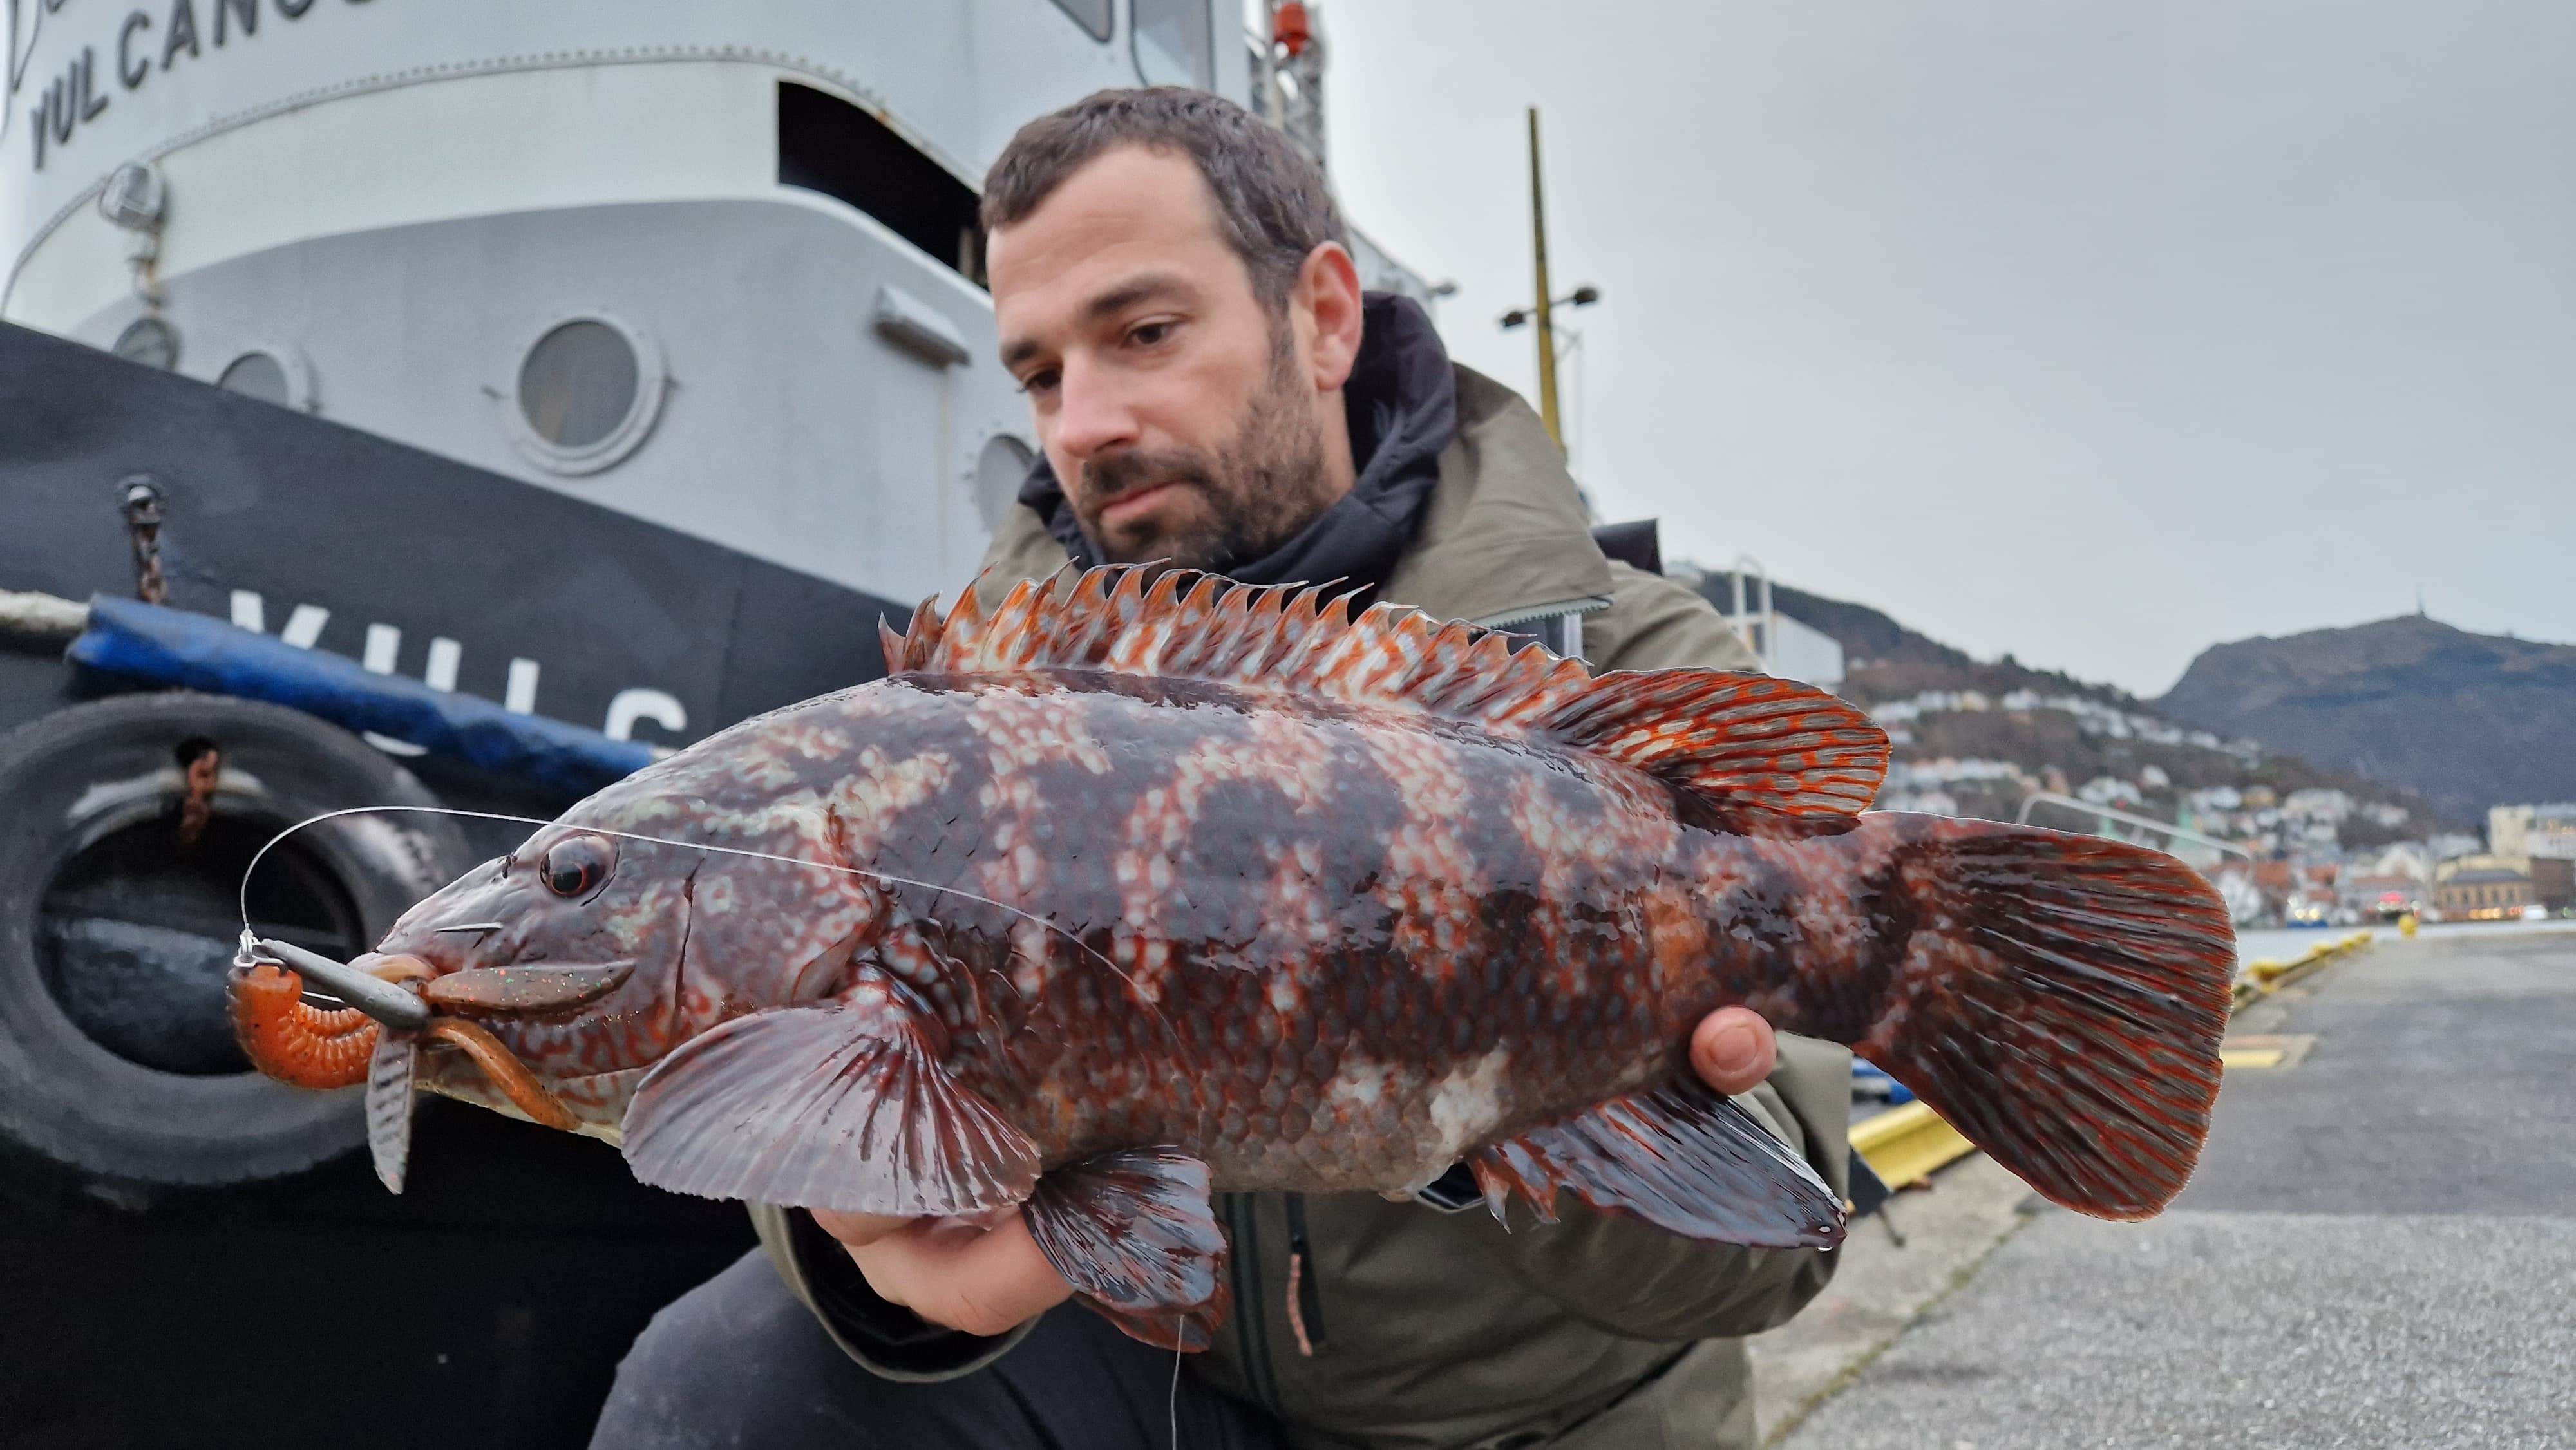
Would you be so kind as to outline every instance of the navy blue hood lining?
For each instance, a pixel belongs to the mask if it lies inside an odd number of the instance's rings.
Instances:
[[[1457,430],[1456,382],[1445,349],[1428,315],[1414,302],[1397,294],[1371,293],[1364,296],[1363,334],[1359,355],[1343,392],[1357,475],[1351,491],[1277,549],[1258,559],[1219,562],[1219,571],[1245,583],[1260,585],[1341,582],[1374,593],[1413,542],[1438,477],[1438,460]],[[1103,560],[1082,529],[1047,458],[1041,453],[1018,495],[1080,567],[1089,568]]]

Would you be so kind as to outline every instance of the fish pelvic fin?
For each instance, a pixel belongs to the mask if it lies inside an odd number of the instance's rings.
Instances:
[[[622,1150],[638,1180],[673,1192],[790,1206],[915,1217],[973,1213],[1017,1203],[1028,1196],[1038,1177],[1036,1145],[981,1097],[957,1084],[936,1060],[918,1028],[879,986],[874,993],[833,1005],[765,1011],[730,1020],[676,1049],[641,1081],[624,1117]]]
[[[1878,865],[1869,870],[1874,961],[1860,968],[1867,1020],[1835,1032],[2047,1199],[2098,1217],[2135,1220],[2159,1213],[2187,1182],[2205,1140],[2221,1073],[2218,1051],[2230,1014],[2235,955],[2232,921],[2215,890],[2193,869],[2170,855],[2117,841],[1980,821],[1874,813],[1842,841]]]
[[[1555,1222],[1555,1199],[1566,1190],[1595,1210],[1619,1214],[1695,1240],[1769,1247],[1833,1247],[1842,1241],[1846,1216],[1840,1200],[1805,1161],[1741,1107],[1691,1079],[1611,1101],[1586,1113],[1476,1151],[1467,1161],[1497,1219],[1507,1223],[1507,1199],[1515,1194],[1529,1203],[1543,1222]]]
[[[1158,1348],[1196,1352],[1209,1347],[1230,1306],[1227,1244],[1212,1212],[1209,1171],[1204,1163],[1171,1147],[1116,1151],[1048,1173],[1022,1211],[1035,1243],[1087,1304],[1130,1336]]]
[[[410,1034],[380,1029],[370,1060],[364,1098],[364,1112],[371,1163],[378,1180],[393,1194],[402,1194],[410,1145],[418,1039]]]
[[[943,618],[927,600],[887,657],[896,672],[964,674],[1063,669],[1189,679],[1316,695],[1352,705],[1424,712],[1538,736],[1645,771],[1669,786],[1685,819],[1742,834],[1799,836],[1844,830],[1874,795],[1887,769],[1887,736],[1854,706],[1799,682],[1701,668],[1593,675],[1584,664],[1464,622],[1439,622],[1415,610],[1380,603],[1351,616],[1348,598],[1315,588],[1253,587],[1194,570],[1112,565],[1016,585],[987,614],[974,587]]]

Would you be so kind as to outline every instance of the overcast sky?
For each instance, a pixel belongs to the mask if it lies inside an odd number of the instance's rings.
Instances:
[[[1605,301],[1584,314],[1576,465],[1607,517],[1661,516],[1668,552],[1715,565],[1749,552],[1788,584],[1873,604],[1941,640],[2158,694],[2211,642],[2382,619],[2416,607],[2468,629],[2576,641],[2576,5],[2540,0],[1874,0],[1662,0],[1590,5],[1509,0],[1325,0],[1333,167],[1357,223],[1421,273],[1461,284],[1440,317],[1455,355],[1535,395],[1530,336],[1493,323],[1530,293],[1524,105],[1542,105],[1556,290],[1594,282]]]

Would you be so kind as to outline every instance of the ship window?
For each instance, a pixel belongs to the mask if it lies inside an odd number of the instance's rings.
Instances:
[[[1174,85],[1207,89],[1214,79],[1211,52],[1210,7],[1207,0],[1134,0],[1131,21],[1132,40],[1137,73],[1148,85]]]
[[[179,334],[170,323],[157,315],[147,315],[132,322],[117,337],[111,347],[114,356],[150,367],[167,370],[175,367],[179,353]]]
[[[1113,11],[1112,0],[1055,0],[1055,4],[1095,40],[1106,42],[1111,37],[1113,26]]]
[[[643,332],[602,317],[580,316],[556,322],[542,330],[521,359],[515,393],[503,406],[511,432],[523,453],[547,470],[571,476],[596,472],[619,462],[643,442],[656,420],[666,381],[657,349]]]
[[[1014,437],[1004,434],[990,438],[980,451],[976,469],[975,496],[980,516],[987,527],[998,531],[1005,513],[1016,503],[1020,490],[1034,468],[1036,456],[1031,449]]]
[[[937,261],[982,286],[981,237],[975,191],[865,110],[820,90],[788,81],[778,86],[778,181],[783,185],[820,192],[858,208]]]
[[[522,367],[519,384],[520,405],[529,425],[539,438],[559,448],[576,449],[597,444],[615,430],[633,407],[639,383],[638,361],[634,349],[617,329],[597,320],[584,319],[563,323],[545,334],[529,352]]]
[[[291,392],[285,368],[275,356],[263,351],[251,351],[241,355],[225,368],[217,380],[220,387],[279,406],[291,406]]]

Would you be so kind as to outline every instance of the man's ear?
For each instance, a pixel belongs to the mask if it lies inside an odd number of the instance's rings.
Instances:
[[[1362,289],[1351,254],[1338,243],[1327,241],[1315,247],[1302,264],[1291,304],[1311,320],[1310,380],[1319,393],[1341,389],[1356,364],[1363,331]]]

